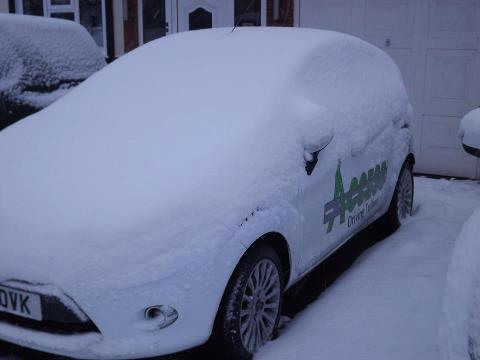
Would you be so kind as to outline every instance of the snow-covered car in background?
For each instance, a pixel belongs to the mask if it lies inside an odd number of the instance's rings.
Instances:
[[[87,31],[80,25],[72,21],[34,16],[29,16],[10,14],[0,14],[0,130],[13,123],[49,105],[79,83],[100,69],[106,64],[104,55]]]
[[[476,157],[480,157],[480,107],[471,111],[462,118],[459,133],[462,143],[464,150],[468,153]]]
[[[283,293],[356,233],[383,215],[394,228],[410,213],[413,199],[411,109],[398,68],[384,52],[354,37],[320,30],[232,28],[183,33],[154,41],[130,53],[100,71],[51,106],[0,132],[0,235],[1,247],[0,314],[0,338],[23,346],[81,358],[136,358],[170,353],[202,344],[210,338],[225,358],[249,359],[274,333],[279,322]]]
[[[444,311],[440,329],[440,345],[443,360],[480,360],[480,263],[479,259],[480,249],[479,235],[480,231],[480,207],[472,215],[464,225],[456,242],[448,274],[444,302]],[[468,113],[462,120],[459,131],[463,147],[470,154],[480,158],[480,107]]]

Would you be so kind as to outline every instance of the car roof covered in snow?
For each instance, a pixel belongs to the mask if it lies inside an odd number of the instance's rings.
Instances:
[[[203,255],[210,257],[239,232],[246,216],[259,208],[268,219],[269,209],[283,208],[297,194],[299,182],[305,178],[304,151],[330,133],[336,133],[329,147],[336,155],[360,149],[379,132],[405,116],[408,111],[408,101],[399,71],[390,58],[380,50],[354,37],[321,30],[269,28],[232,28],[189,32],[171,36],[149,43],[124,56],[95,74],[49,107],[0,132],[0,239],[16,239],[3,245],[3,251],[12,255],[0,263],[0,273],[8,277],[55,282],[67,288],[74,277],[95,277],[100,272],[105,283],[110,273],[124,274],[130,283],[152,280],[152,276],[172,274],[185,264],[179,258],[194,266],[203,264]],[[14,263],[18,258],[28,258],[29,262],[19,270]],[[51,248],[63,255],[52,262]],[[109,249],[109,261],[102,254],[102,250]],[[87,257],[90,261],[87,269],[82,265]],[[153,263],[158,271],[149,271]],[[118,260],[123,269],[117,269]]]
[[[34,16],[10,14],[0,14],[0,91],[9,89],[18,84],[32,88],[42,87],[46,88],[58,86],[58,84],[67,81],[77,81],[85,79],[105,65],[105,60],[101,50],[84,27],[72,21]]]

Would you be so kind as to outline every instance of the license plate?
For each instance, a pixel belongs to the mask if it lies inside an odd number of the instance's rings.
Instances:
[[[39,295],[4,286],[0,286],[0,312],[4,312],[23,317],[40,321],[42,320],[42,315],[41,300]]]

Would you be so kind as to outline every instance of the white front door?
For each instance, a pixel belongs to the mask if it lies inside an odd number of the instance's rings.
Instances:
[[[233,1],[219,0],[177,0],[177,8],[178,32],[203,29],[208,28],[233,26],[234,18]]]
[[[329,29],[349,33],[364,39],[386,51],[396,62],[402,73],[415,113],[416,120],[414,124],[417,163],[415,171],[433,174],[453,176],[480,177],[480,168],[476,159],[464,153],[457,134],[460,120],[468,111],[480,105],[480,1],[475,0],[299,0],[299,26]]]

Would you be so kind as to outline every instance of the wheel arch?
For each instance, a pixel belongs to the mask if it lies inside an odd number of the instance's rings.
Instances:
[[[289,282],[291,273],[292,263],[292,259],[291,254],[290,247],[286,238],[281,233],[277,232],[268,232],[261,236],[251,244],[242,257],[243,258],[248,252],[253,251],[260,246],[268,246],[272,248],[277,254],[281,260],[282,268],[284,275],[284,282],[286,286]]]
[[[286,287],[290,280],[292,265],[290,247],[285,236],[279,232],[273,231],[265,233],[259,237],[248,246],[242,255],[238,260],[236,265],[230,274],[217,309],[215,319],[214,318],[212,333],[209,341],[213,340],[216,335],[216,330],[218,330],[219,314],[221,307],[224,306],[227,293],[230,290],[232,278],[241,262],[249,253],[262,246],[267,246],[272,248],[276,252],[280,259],[282,265],[284,276],[284,283]]]

